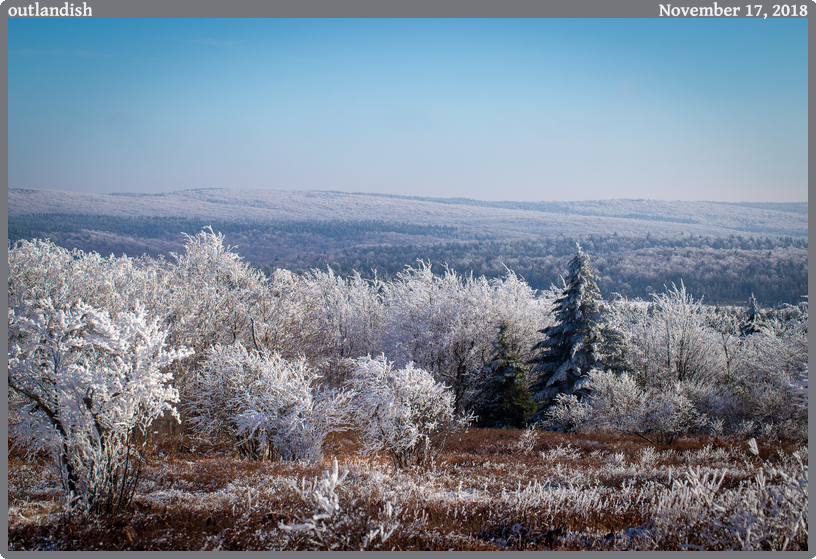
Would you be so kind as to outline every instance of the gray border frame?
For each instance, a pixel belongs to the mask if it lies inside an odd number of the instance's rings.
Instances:
[[[306,17],[437,17],[498,18],[517,17],[556,18],[659,18],[659,5],[711,7],[715,2],[696,0],[408,0],[85,0],[92,9],[94,18],[226,18],[247,17],[251,18]],[[9,8],[32,5],[35,1],[17,0],[0,0],[0,8],[3,16],[0,25],[0,42],[2,46],[3,86],[2,95],[8,108],[8,30]],[[3,148],[0,154],[6,169],[6,182],[8,191],[8,110],[1,115],[7,133],[2,137]],[[0,495],[0,507],[8,511],[8,459],[2,463],[4,489]],[[8,537],[8,513],[3,520],[6,545],[1,550],[0,557],[17,557],[30,554],[7,551]],[[816,60],[816,31],[808,29],[808,54],[811,61]],[[719,7],[743,7],[752,1],[715,0]],[[3,420],[2,431],[8,438],[8,400],[3,398],[2,405]],[[8,246],[8,193],[6,211],[2,213],[3,232]],[[816,129],[816,118],[809,110],[808,123],[809,132]],[[39,3],[44,6],[62,6],[65,1],[43,0]],[[816,12],[816,0],[812,6],[805,0],[798,0],[798,4],[805,3]],[[84,552],[66,552],[70,555],[85,557]],[[9,274],[7,261],[2,264],[5,275]],[[813,158],[814,148],[809,146],[809,160]],[[810,275],[808,286],[813,286],[816,281]],[[796,556],[810,556],[808,552],[798,552]],[[627,552],[612,552],[616,555],[629,556]],[[809,342],[809,349],[816,347],[816,342]],[[815,422],[810,421],[809,426],[812,431]],[[75,5],[80,4],[79,0],[72,0]],[[7,322],[3,327],[7,335]]]

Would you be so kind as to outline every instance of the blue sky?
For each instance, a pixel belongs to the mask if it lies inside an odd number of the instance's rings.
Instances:
[[[575,200],[621,198],[783,202],[807,200],[807,21],[803,19],[464,20],[8,19],[9,35],[9,187],[97,192],[159,192],[196,188],[259,188],[369,192],[495,200]]]

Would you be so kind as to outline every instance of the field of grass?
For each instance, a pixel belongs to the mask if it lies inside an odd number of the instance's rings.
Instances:
[[[104,517],[63,513],[63,496],[58,480],[44,464],[26,462],[15,451],[9,454],[9,550],[207,550],[330,549],[465,550],[775,549],[806,550],[808,545],[807,443],[760,440],[755,448],[746,440],[727,437],[684,437],[670,445],[652,445],[637,437],[603,434],[576,435],[542,431],[472,429],[453,434],[432,467],[395,470],[386,456],[362,456],[351,434],[328,440],[324,463],[312,465],[244,460],[227,444],[216,445],[184,436],[167,437],[142,449],[145,462],[133,502],[127,511]]]

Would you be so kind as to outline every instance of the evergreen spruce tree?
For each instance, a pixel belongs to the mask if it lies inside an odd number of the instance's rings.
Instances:
[[[507,323],[500,324],[498,340],[494,344],[495,350],[491,360],[483,366],[480,376],[484,382],[480,390],[479,404],[473,410],[478,417],[476,427],[493,428],[506,426],[520,428],[524,428],[525,422],[536,409],[536,405],[532,400],[527,385],[528,368],[511,346],[506,337]]]
[[[745,316],[740,329],[742,336],[747,336],[762,331],[764,327],[764,322],[761,310],[757,301],[753,293],[752,293],[748,303]]]
[[[532,348],[540,353],[529,362],[534,365],[531,373],[537,377],[530,390],[542,405],[538,417],[559,393],[574,394],[580,399],[589,393],[583,386],[591,369],[609,370],[618,374],[627,368],[623,347],[623,335],[605,322],[604,308],[596,281],[596,276],[587,256],[577,244],[577,253],[569,263],[568,277],[563,293],[554,303],[555,324],[540,331],[546,338]]]

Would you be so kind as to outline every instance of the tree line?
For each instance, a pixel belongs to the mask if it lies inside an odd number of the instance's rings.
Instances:
[[[102,231],[122,236],[150,239],[163,239],[176,238],[181,246],[183,231],[194,231],[209,226],[227,235],[253,230],[261,234],[287,234],[317,236],[336,240],[359,239],[370,233],[397,233],[405,235],[418,235],[436,237],[452,237],[456,232],[456,228],[449,226],[425,225],[406,223],[388,223],[381,220],[282,220],[278,221],[243,219],[217,219],[194,217],[162,216],[122,216],[79,214],[62,214],[46,213],[21,216],[9,216],[8,229],[10,242],[26,239],[50,237],[55,234],[77,234],[85,230]]]
[[[561,277],[577,241],[592,259],[602,292],[647,300],[666,286],[682,281],[696,295],[713,304],[737,304],[746,301],[752,292],[767,305],[796,304],[807,290],[807,240],[793,237],[714,236],[686,235],[661,237],[656,235],[636,236],[615,233],[574,237],[501,238],[498,233],[478,233],[448,226],[424,225],[378,221],[311,220],[264,222],[238,219],[220,220],[170,217],[123,217],[64,214],[43,214],[9,218],[9,241],[46,237],[66,248],[110,254],[165,256],[184,247],[183,231],[196,231],[209,224],[223,233],[228,244],[236,247],[244,258],[269,274],[277,267],[300,273],[328,267],[344,277],[359,272],[364,278],[392,279],[407,265],[421,259],[437,266],[447,266],[461,274],[499,278],[510,267],[535,290],[546,290],[561,283]]]
[[[452,241],[426,244],[351,246],[334,253],[330,250],[309,252],[300,248],[280,250],[289,254],[259,268],[268,271],[280,265],[301,274],[313,268],[331,268],[344,276],[358,271],[365,277],[393,278],[401,271],[406,263],[425,258],[436,265],[449,267],[464,275],[471,274],[499,277],[510,267],[534,288],[542,291],[559,284],[576,242],[580,242],[592,258],[603,293],[618,293],[628,298],[649,299],[652,294],[682,279],[691,290],[712,304],[737,304],[745,301],[753,292],[769,305],[796,303],[807,289],[807,242],[796,239],[707,239],[675,239],[594,237],[575,238],[555,237],[524,240]],[[764,247],[760,249],[735,248],[743,244]]]

